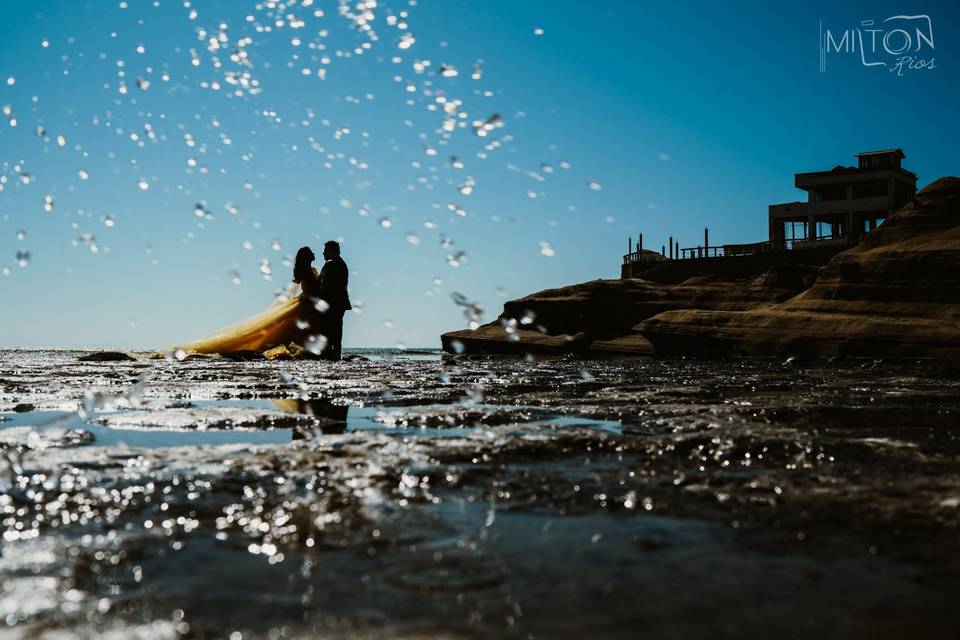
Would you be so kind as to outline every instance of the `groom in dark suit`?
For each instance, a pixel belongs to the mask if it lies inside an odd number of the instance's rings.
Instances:
[[[340,245],[335,241],[327,241],[324,245],[323,255],[325,262],[320,273],[320,280],[321,298],[330,306],[323,315],[325,327],[323,333],[329,341],[321,356],[332,361],[341,359],[342,343],[343,317],[346,311],[352,309],[347,290],[348,278],[348,267],[340,255]]]

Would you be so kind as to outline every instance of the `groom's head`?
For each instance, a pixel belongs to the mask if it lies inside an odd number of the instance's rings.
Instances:
[[[340,246],[338,242],[332,240],[325,242],[324,247],[323,256],[325,260],[329,260],[340,255]]]

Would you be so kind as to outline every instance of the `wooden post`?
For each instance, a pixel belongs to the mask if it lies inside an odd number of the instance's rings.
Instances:
[[[674,259],[674,247],[673,238],[671,234],[668,241],[669,245],[669,255],[670,259]]]
[[[661,250],[661,255],[664,257],[666,257],[666,249],[665,245],[662,245]]]
[[[643,235],[641,232],[638,237],[637,249],[638,257],[642,257],[643,245]]]
[[[708,228],[705,227],[704,232],[704,246],[706,254],[708,255],[709,251],[709,233]]]
[[[628,256],[632,254],[632,238],[629,238],[628,236]]]
[[[678,258],[679,260],[680,250],[680,245],[679,241],[676,241],[675,246],[675,254]]]

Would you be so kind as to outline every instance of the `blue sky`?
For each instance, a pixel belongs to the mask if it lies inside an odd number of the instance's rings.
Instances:
[[[345,346],[436,346],[442,331],[467,326],[452,292],[480,302],[492,320],[505,299],[589,279],[617,277],[628,236],[643,232],[648,246],[660,246],[671,233],[685,246],[696,245],[708,225],[713,243],[765,240],[767,204],[799,199],[791,174],[852,163],[856,151],[902,146],[921,183],[956,173],[960,9],[955,2],[625,2],[433,0],[377,3],[367,35],[332,2],[288,2],[278,14],[268,2],[143,0],[27,1],[0,6],[0,104],[11,106],[0,122],[0,269],[0,346],[154,348],[192,339],[263,310],[291,277],[283,260],[300,246],[339,237],[351,272],[351,295],[363,308],[345,319]],[[897,75],[863,66],[854,55],[832,55],[826,73],[819,72],[818,28],[855,29],[862,20],[928,14],[934,30],[936,68]],[[226,75],[246,71],[260,91],[234,96]],[[471,124],[499,113],[504,125],[478,138]],[[444,105],[454,101],[453,132],[444,132]],[[250,67],[229,60],[239,41]],[[210,50],[221,24],[228,26],[222,48]],[[447,257],[461,251],[468,259],[452,267]],[[25,268],[16,259],[23,249],[31,254]],[[454,67],[459,75],[442,75],[441,64]],[[262,277],[263,260],[269,261],[271,280]]]

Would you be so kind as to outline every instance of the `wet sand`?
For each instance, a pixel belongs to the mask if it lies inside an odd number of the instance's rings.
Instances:
[[[4,536],[0,554],[0,614],[12,638],[114,633],[119,637],[203,637],[460,638],[956,637],[955,595],[960,588],[960,371],[935,365],[853,361],[812,364],[765,360],[710,362],[400,358],[336,363],[223,361],[80,362],[69,352],[3,352],[0,356],[0,499]]]

